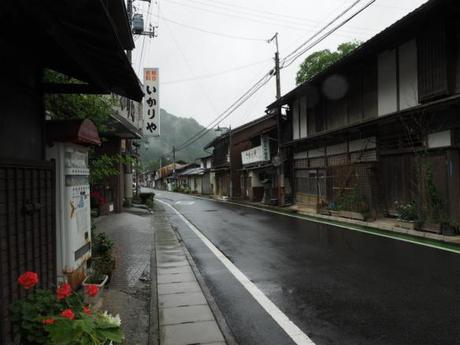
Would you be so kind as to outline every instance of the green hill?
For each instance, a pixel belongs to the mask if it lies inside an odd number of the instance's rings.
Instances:
[[[160,155],[169,158],[168,162],[172,162],[172,147],[180,145],[196,133],[205,128],[192,118],[185,118],[176,116],[169,113],[161,108],[161,118],[160,123],[161,133],[160,137],[153,137],[143,140],[140,151],[141,157],[144,167],[151,169],[157,169],[159,165]],[[216,131],[211,131],[183,150],[176,153],[176,161],[183,161],[190,162],[209,153],[203,150],[204,146],[217,136]],[[163,165],[166,165],[166,158],[163,157]]]

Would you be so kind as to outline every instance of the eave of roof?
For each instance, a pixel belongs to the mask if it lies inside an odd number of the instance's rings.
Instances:
[[[44,66],[95,86],[106,92],[112,92],[140,102],[143,96],[143,91],[139,81],[125,53],[124,49],[132,46],[128,40],[131,33],[124,20],[125,10],[118,0],[111,0],[108,8],[102,0],[65,0],[61,1],[45,0],[17,0],[14,5],[18,7],[25,18],[30,18],[35,31],[35,38],[39,41],[42,48],[37,54]]]

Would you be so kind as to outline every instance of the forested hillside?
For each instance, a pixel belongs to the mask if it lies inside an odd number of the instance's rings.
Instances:
[[[144,167],[157,169],[159,165],[160,156],[163,156],[163,166],[168,161],[172,161],[172,147],[179,145],[199,131],[204,128],[195,119],[179,117],[171,114],[161,108],[161,118],[160,122],[161,128],[161,136],[144,139],[141,148],[141,157]],[[208,143],[219,133],[211,131],[205,135],[194,143],[176,154],[176,161],[182,160],[188,162],[208,154],[203,148]]]

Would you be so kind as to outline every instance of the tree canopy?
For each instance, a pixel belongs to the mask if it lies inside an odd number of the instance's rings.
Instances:
[[[359,46],[360,46],[362,42],[355,40],[343,43],[338,46],[336,51],[331,51],[327,49],[315,52],[306,57],[304,61],[301,65],[296,77],[296,84],[298,85],[304,82],[309,80],[332,64],[348,54]]]

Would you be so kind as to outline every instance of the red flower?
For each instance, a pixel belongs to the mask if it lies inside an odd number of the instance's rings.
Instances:
[[[86,286],[85,287],[85,291],[88,296],[92,297],[96,296],[99,291],[99,287],[97,285],[91,284]]]
[[[88,315],[91,315],[92,313],[89,307],[85,306],[83,306],[83,312]]]
[[[66,309],[60,313],[61,316],[70,320],[72,320],[76,317],[75,316],[74,312],[70,309]]]
[[[61,300],[71,295],[72,291],[71,285],[67,283],[63,283],[65,284],[60,285],[56,292],[57,299],[60,300]]]
[[[18,283],[26,289],[29,289],[36,285],[39,281],[39,279],[37,273],[28,271],[19,276],[18,281]]]
[[[50,319],[46,319],[42,320],[42,323],[46,325],[50,325],[55,323],[55,320],[52,318],[48,318]]]

